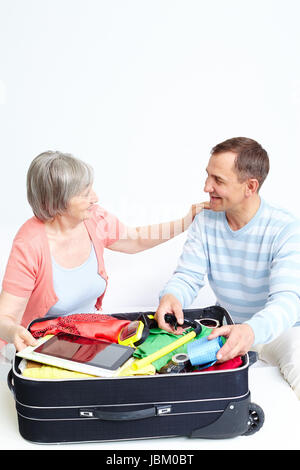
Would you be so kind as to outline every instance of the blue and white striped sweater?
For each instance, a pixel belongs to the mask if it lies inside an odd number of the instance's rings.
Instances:
[[[268,343],[277,337],[285,330],[300,320],[300,220],[283,209],[277,208],[261,200],[260,208],[247,225],[236,231],[231,230],[224,212],[216,212],[205,210],[196,216],[191,226],[176,270],[160,295],[171,293],[178,297],[184,309],[192,304],[204,284],[206,275],[219,304],[231,314],[235,322],[245,322],[252,326],[255,336],[255,344]]]

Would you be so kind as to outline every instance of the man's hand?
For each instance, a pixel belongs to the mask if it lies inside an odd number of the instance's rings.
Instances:
[[[217,356],[217,360],[220,362],[224,362],[238,356],[246,354],[252,346],[255,337],[252,328],[247,324],[239,324],[237,325],[229,325],[223,326],[214,330],[208,337],[209,340],[215,338],[219,336],[223,336],[227,338],[225,343],[222,348],[218,351]]]
[[[155,314],[155,318],[160,328],[173,333],[178,334],[182,334],[183,328],[179,327],[175,331],[170,324],[166,323],[164,317],[166,313],[175,314],[178,324],[183,324],[184,318],[182,307],[181,303],[179,301],[173,294],[167,294],[162,297],[158,308]]]

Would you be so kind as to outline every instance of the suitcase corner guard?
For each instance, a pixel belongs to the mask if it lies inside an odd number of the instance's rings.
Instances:
[[[249,417],[249,409],[251,408],[250,399],[250,393],[244,400],[238,401],[233,401],[229,403],[222,414],[218,419],[207,426],[194,430],[189,437],[194,438],[217,439],[222,439],[230,437],[234,437],[246,434],[251,424]]]

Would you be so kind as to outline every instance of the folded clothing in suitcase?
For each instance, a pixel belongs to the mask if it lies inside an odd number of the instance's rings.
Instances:
[[[21,358],[15,357],[12,368],[8,376],[8,384],[15,398],[20,434],[27,440],[37,443],[63,443],[120,440],[181,436],[208,438],[227,438],[256,432],[262,425],[264,419],[263,412],[259,406],[251,402],[248,381],[248,369],[253,359],[249,353],[242,357],[242,365],[235,369],[202,371],[187,373],[142,376],[128,376],[108,378],[52,379],[35,379],[22,376],[19,366]],[[201,309],[184,310],[184,315],[194,319],[205,318],[215,318],[221,324],[232,324],[232,318],[222,307],[214,306]],[[140,317],[140,313],[126,313],[112,316],[120,319],[135,320]]]

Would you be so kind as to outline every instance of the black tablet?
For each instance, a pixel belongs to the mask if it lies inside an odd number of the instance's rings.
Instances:
[[[92,339],[64,333],[59,333],[40,345],[34,349],[34,353],[45,355],[85,365],[103,369],[110,371],[115,371],[121,366],[132,356],[134,349],[130,347],[104,341],[105,340]]]

